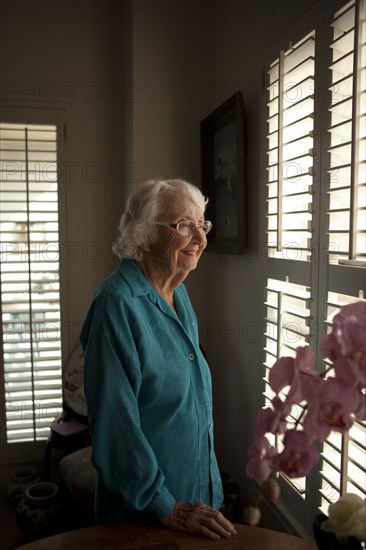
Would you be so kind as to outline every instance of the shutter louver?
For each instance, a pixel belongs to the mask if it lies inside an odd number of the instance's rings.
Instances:
[[[273,279],[268,279],[266,292],[267,292],[266,308],[267,312],[265,321],[266,325],[265,339],[265,392],[266,406],[272,400],[275,394],[269,386],[268,379],[270,369],[278,358],[282,356],[288,356],[295,357],[297,347],[307,345],[310,332],[309,326],[310,314],[309,304],[310,296],[310,290],[302,285],[292,284],[288,280],[284,281]],[[283,476],[297,491],[303,498],[305,493],[305,480],[298,479],[290,480],[287,476]],[[294,423],[304,409],[301,405],[293,408],[292,413],[289,417]],[[272,445],[279,445],[274,435],[266,434]],[[279,397],[284,398],[284,393]]]
[[[330,159],[329,220],[329,249],[331,253],[328,260],[332,263],[348,263],[352,265],[365,265],[366,257],[366,86],[366,25],[364,13],[357,14],[357,9],[365,11],[365,3],[361,2],[357,4],[351,2],[336,14],[333,24],[332,63],[330,67],[331,73],[331,84],[332,104],[330,108]]]
[[[309,261],[311,257],[311,239],[312,233],[311,220],[313,173],[313,130],[314,126],[313,113],[314,109],[315,33],[312,32],[300,42],[285,52],[269,68],[268,137],[268,185],[267,236],[270,252],[274,257]]]
[[[1,179],[0,214],[1,259],[0,264],[1,288],[1,320],[2,326],[6,421],[6,437],[8,444],[48,438],[50,424],[62,408],[61,336],[60,301],[58,199],[56,126],[8,124],[0,124]]]
[[[347,434],[332,432],[323,446],[322,459],[322,465],[320,474],[321,480],[320,493],[321,497],[320,508],[325,514],[330,503],[337,501],[341,494],[346,492],[358,494],[362,498],[366,498],[366,422],[356,421]],[[327,323],[329,327],[333,318],[343,305],[357,301],[362,297],[362,292],[358,298],[329,291],[327,306]],[[327,366],[331,364],[327,361]]]
[[[314,24],[312,18],[306,19],[304,34],[309,33],[294,46],[286,47],[291,36],[299,36],[301,25],[294,25],[292,30],[267,46],[268,78],[267,187],[267,233],[268,255],[265,273],[267,281],[265,350],[264,407],[268,407],[274,395],[268,383],[270,370],[279,357],[295,355],[296,348],[310,343],[318,357],[316,368],[323,372],[330,363],[322,358],[319,345],[323,337],[323,318],[327,318],[328,326],[342,305],[363,299],[366,293],[364,270],[366,262],[366,0],[345,0],[340,10],[334,9],[333,19],[325,29],[326,10],[321,2],[315,3],[323,16]],[[291,523],[305,525],[309,534],[312,528],[312,519],[319,509],[328,515],[328,506],[346,492],[366,498],[366,421],[354,422],[347,435],[332,431],[322,447],[322,458],[308,477],[294,480],[280,474],[282,493],[277,508]],[[301,426],[305,404],[301,403],[292,410],[292,420]],[[273,435],[269,441],[281,451],[282,437]],[[286,386],[279,397],[284,398],[288,390]],[[322,261],[322,250],[326,251],[326,261]],[[320,93],[326,84],[327,95]],[[335,376],[330,368],[328,376]],[[321,170],[326,167],[324,178]]]

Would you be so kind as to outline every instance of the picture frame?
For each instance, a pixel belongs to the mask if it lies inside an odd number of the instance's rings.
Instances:
[[[209,200],[206,212],[206,218],[212,221],[213,227],[208,235],[208,244],[206,250],[210,252],[232,254],[242,254],[245,244],[245,192],[244,161],[245,154],[244,131],[244,108],[242,92],[238,91],[204,119],[200,122],[201,146],[201,161],[202,191]]]

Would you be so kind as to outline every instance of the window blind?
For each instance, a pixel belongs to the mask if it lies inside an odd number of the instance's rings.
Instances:
[[[314,171],[313,152],[314,108],[315,32],[312,32],[295,45],[291,45],[287,51],[281,51],[280,57],[271,64],[268,73],[269,77],[268,130],[267,138],[268,142],[267,157],[268,155],[267,234],[269,253],[275,257],[287,259],[311,260],[312,233],[311,220],[313,175]]]
[[[0,266],[2,351],[6,420],[6,439],[9,444],[47,438],[50,424],[62,407],[61,335],[60,302],[57,156],[56,125],[26,125],[1,123],[0,128],[0,233],[1,245]]]
[[[310,331],[310,311],[309,307],[310,289],[302,285],[290,283],[288,279],[280,280],[269,278],[267,282],[266,293],[266,317],[265,322],[266,326],[265,337],[265,389],[264,393],[267,407],[275,395],[268,382],[269,372],[276,360],[281,356],[295,357],[297,347],[304,346],[308,343]],[[306,486],[305,479],[290,479],[283,475],[291,486],[295,488],[300,495],[304,498]],[[289,420],[295,423],[303,412],[303,406],[293,407]],[[280,449],[281,444],[273,435],[267,434],[270,443]],[[285,396],[283,391],[280,395],[282,401]]]
[[[330,503],[338,500],[341,494],[348,492],[357,494],[366,499],[366,422],[359,421],[354,423],[348,434],[343,435],[333,431],[323,445],[322,459],[320,495],[321,497],[320,508],[325,514]],[[329,328],[333,318],[341,306],[363,298],[363,292],[357,297],[333,292],[329,292],[327,306],[327,324]],[[327,366],[331,363],[327,362]]]
[[[266,182],[268,255],[266,273],[266,310],[264,406],[274,397],[268,383],[269,371],[279,356],[294,355],[297,346],[309,343],[318,354],[317,367],[321,372],[325,366],[319,348],[323,335],[325,317],[329,325],[342,304],[365,298],[364,271],[366,255],[366,103],[366,86],[365,1],[345,0],[343,7],[335,12],[328,28],[324,27],[324,17],[314,24],[314,18],[309,16],[303,39],[283,50],[284,37],[278,38],[277,54],[273,54],[273,43],[268,49],[267,140],[268,177]],[[356,422],[346,435],[332,433],[324,444],[317,471],[312,472],[306,479],[294,480],[281,476],[283,491],[278,509],[282,509],[285,516],[293,515],[290,521],[299,522],[310,532],[314,515],[319,507],[327,514],[328,504],[347,491],[366,497],[366,422]],[[314,74],[320,90],[327,86],[328,95],[315,93],[322,101],[314,100]],[[294,412],[293,420],[299,419],[303,408],[301,403]],[[327,251],[327,259],[323,262],[321,254],[311,254],[318,249]],[[298,320],[286,317],[293,307]],[[322,166],[327,166],[327,179],[320,175]],[[300,25],[294,25],[295,34],[300,35]],[[291,77],[291,71],[298,71],[296,79]],[[321,14],[326,14],[320,2]],[[289,30],[287,41],[292,34]],[[274,436],[271,443],[276,444]]]
[[[329,263],[361,266],[365,266],[366,250],[366,135],[365,127],[366,115],[366,3],[352,0],[336,13],[332,25],[331,62],[330,66],[332,102],[330,108],[330,146],[329,150],[331,162],[329,189],[328,224],[329,246],[333,249],[329,259]],[[366,422],[355,422],[347,434],[343,436],[337,433],[331,434],[323,447],[321,473],[320,506],[323,511],[344,492],[352,492],[366,498]],[[333,292],[331,283],[327,298],[327,325],[343,305],[364,298],[364,291],[360,290],[358,296],[347,293]],[[352,281],[352,274],[348,273],[348,279]]]
[[[329,248],[332,252],[329,257],[330,263],[347,263],[365,265],[366,255],[366,38],[365,3],[352,1],[336,14],[333,23],[332,62],[330,67],[332,103],[330,109],[330,178],[329,201]]]

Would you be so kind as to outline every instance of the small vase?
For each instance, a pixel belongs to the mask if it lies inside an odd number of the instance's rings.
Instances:
[[[346,545],[343,545],[339,542],[334,534],[321,529],[321,524],[327,519],[328,519],[326,515],[322,514],[318,514],[314,519],[313,523],[313,527],[314,537],[319,550],[362,550],[361,544],[356,538],[352,537],[348,537]]]
[[[17,470],[13,472],[11,480],[7,483],[7,494],[9,501],[13,504],[18,505],[19,503],[24,497],[27,489],[30,485],[39,481],[39,477],[35,469],[30,467]]]
[[[37,539],[56,534],[62,531],[64,527],[64,513],[62,504],[59,495],[58,487],[55,483],[49,482],[39,482],[28,487],[25,496],[18,505],[16,521],[19,528],[28,539]]]

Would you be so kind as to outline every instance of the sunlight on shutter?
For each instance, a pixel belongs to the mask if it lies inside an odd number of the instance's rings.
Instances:
[[[345,492],[350,492],[355,493],[366,499],[366,422],[355,422],[349,432],[343,436],[340,433],[332,432],[324,444],[322,455],[321,478],[321,498],[320,509],[326,514],[329,503],[336,501]],[[333,318],[342,306],[346,304],[355,302],[363,296],[361,291],[359,298],[342,294],[329,292],[327,306],[327,323],[329,328]],[[327,365],[331,364],[326,360]]]
[[[60,310],[58,203],[57,160],[56,126],[9,124],[0,124],[1,186],[0,210],[1,220],[0,226],[1,248],[0,266],[1,282],[1,303],[7,442],[11,443],[25,441],[34,441],[47,438],[50,424],[62,408]]]
[[[265,377],[265,391],[266,407],[275,395],[268,383],[269,370],[280,356],[295,356],[297,347],[307,345],[310,331],[309,327],[310,313],[309,305],[310,291],[307,287],[289,282],[272,279],[268,279],[266,290],[267,294],[266,307],[267,312],[265,320],[266,324],[265,363],[266,372]],[[290,480],[287,476],[283,476],[303,497],[305,492],[305,479],[294,479]],[[289,419],[295,422],[304,409],[299,405],[293,408]],[[273,446],[277,444],[275,437],[267,434],[268,439]],[[284,398],[283,392],[279,397]]]
[[[315,32],[312,32],[297,44],[281,54],[280,58],[272,63],[269,70],[268,137],[268,186],[267,233],[269,252],[273,257],[288,259],[311,260],[311,237],[313,166],[314,91],[315,53]]]
[[[267,280],[265,351],[265,375],[264,408],[274,396],[268,384],[269,371],[279,356],[294,356],[297,347],[309,343],[320,357],[315,367],[321,371],[324,365],[319,348],[323,333],[323,319],[326,314],[329,325],[341,305],[363,298],[365,277],[362,270],[366,265],[366,1],[345,0],[342,8],[334,6],[333,17],[327,21],[329,13],[322,2],[315,3],[319,9],[319,22],[309,18],[303,28],[304,38],[294,44],[288,41],[293,36],[298,37],[301,30],[297,25],[269,45],[266,51],[268,78],[267,111],[267,227],[268,260],[265,272]],[[310,533],[312,519],[320,503],[323,512],[327,513],[328,504],[347,491],[366,497],[366,422],[355,422],[346,436],[333,432],[323,446],[323,457],[309,477],[294,481],[281,475],[281,481],[286,480],[282,498],[283,513],[294,517],[301,525],[302,519]],[[292,411],[294,420],[301,420],[304,409],[302,403]],[[281,438],[272,436],[271,443],[281,451]],[[327,249],[326,262],[317,253]],[[289,389],[284,387],[283,398]]]
[[[329,211],[329,248],[332,252],[328,260],[332,263],[347,263],[363,265],[366,259],[366,36],[365,3],[360,2],[358,6],[351,2],[336,14],[332,25],[333,29],[331,76],[331,84],[330,88],[332,95],[330,135],[330,168]],[[357,17],[357,7],[361,11]]]

